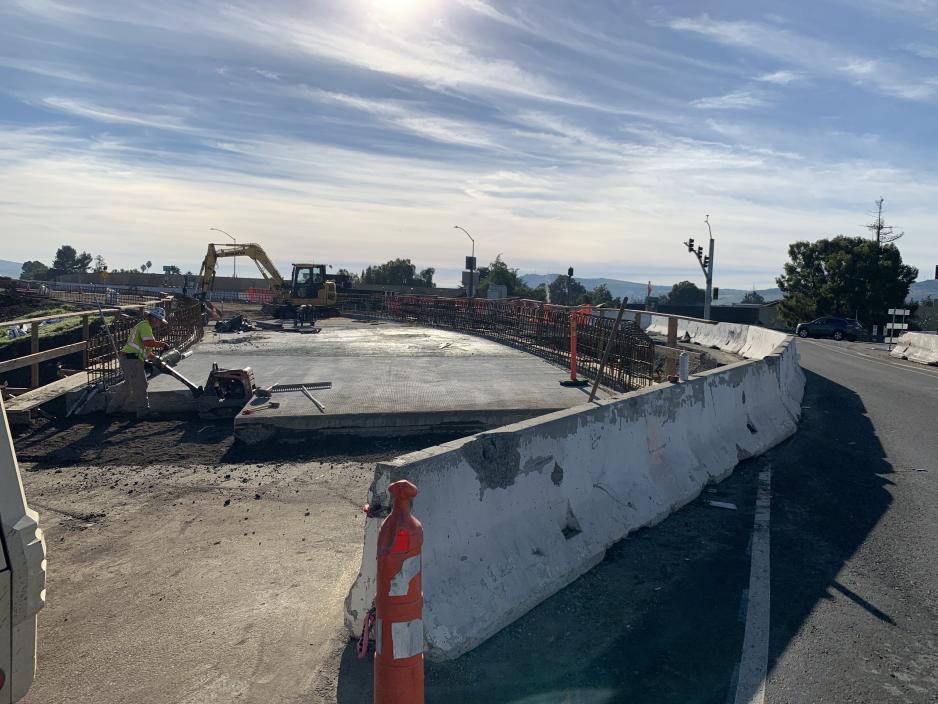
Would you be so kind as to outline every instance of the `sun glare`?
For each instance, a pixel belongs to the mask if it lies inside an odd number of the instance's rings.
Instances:
[[[379,15],[385,18],[403,20],[412,19],[429,9],[433,3],[432,0],[373,0],[372,6]]]
[[[422,6],[426,4],[425,0],[375,0],[374,5],[381,11],[390,14],[400,14],[398,15],[410,14],[418,10]]]

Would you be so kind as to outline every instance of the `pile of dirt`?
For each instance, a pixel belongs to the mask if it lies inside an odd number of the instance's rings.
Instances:
[[[399,438],[318,437],[305,443],[267,443],[251,446],[234,440],[232,420],[214,421],[194,420],[190,417],[142,421],[131,418],[106,417],[93,419],[59,419],[40,421],[30,428],[21,431],[13,438],[19,461],[31,469],[44,469],[75,465],[98,466],[120,465],[144,466],[157,462],[164,464],[250,464],[312,461],[325,462],[353,459],[359,462],[375,462],[385,460],[459,437],[452,434]]]
[[[52,314],[60,312],[68,312],[77,308],[76,307],[62,302],[30,296],[26,296],[14,293],[7,290],[0,290],[0,321],[9,321]]]

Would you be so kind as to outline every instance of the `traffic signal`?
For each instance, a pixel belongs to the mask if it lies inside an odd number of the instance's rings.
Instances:
[[[572,278],[574,274],[574,270],[573,267],[569,267],[568,270],[568,277]]]
[[[712,290],[712,300],[717,300],[719,297],[719,287],[714,287]]]
[[[703,248],[702,246],[698,246],[697,249],[697,254],[698,258],[702,257],[703,255]]]
[[[686,244],[690,253],[693,253],[694,249],[694,240],[693,238],[689,238]],[[936,266],[936,278],[938,278],[938,266]]]
[[[704,256],[703,261],[703,267],[706,269],[709,265],[709,256]]]

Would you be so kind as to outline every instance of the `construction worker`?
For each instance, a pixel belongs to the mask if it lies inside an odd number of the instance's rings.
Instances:
[[[146,315],[131,331],[126,344],[120,351],[119,360],[124,379],[113,402],[115,408],[127,411],[135,411],[139,419],[145,417],[149,411],[145,362],[157,349],[164,349],[169,346],[166,342],[157,340],[154,335],[154,328],[158,329],[167,323],[164,308],[154,306]]]

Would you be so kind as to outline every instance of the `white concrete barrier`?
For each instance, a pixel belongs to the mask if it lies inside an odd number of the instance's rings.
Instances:
[[[902,333],[891,351],[891,356],[930,365],[938,365],[938,335],[913,332]]]
[[[724,479],[740,460],[762,453],[795,432],[805,384],[793,338],[775,332],[736,325],[707,326],[691,324],[684,329],[693,337],[753,356],[767,349],[762,357],[694,375],[685,384],[661,385],[593,404],[583,405],[417,452],[378,465],[369,498],[373,506],[388,507],[387,485],[405,477],[419,488],[413,512],[424,524],[424,625],[429,659],[450,659],[465,653],[602,561],[607,548],[636,529],[655,524],[696,497],[707,483]],[[346,600],[346,624],[357,637],[374,595],[376,537],[382,517],[366,518],[362,569]]]

